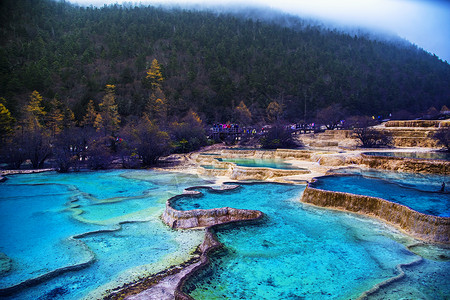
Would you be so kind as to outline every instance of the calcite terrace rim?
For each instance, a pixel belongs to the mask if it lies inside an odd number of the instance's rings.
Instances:
[[[325,177],[338,176],[353,176],[350,174],[333,174],[313,178],[307,185],[300,200],[303,204],[304,203],[328,209],[341,210],[347,212],[354,213],[378,219],[400,230],[404,233],[416,239],[431,243],[449,245],[450,243],[450,217],[443,217],[430,215],[419,212],[405,205],[401,204],[381,198],[344,192],[332,191],[311,187],[310,184]],[[435,229],[438,230],[438,225],[434,225],[437,223],[444,227],[443,232],[444,239],[441,239],[435,236],[431,236],[419,231],[414,228],[407,227],[400,222],[387,219],[382,216],[379,210],[365,212],[363,207],[359,206],[353,201],[355,205],[348,206],[329,204],[324,205],[318,201],[310,201],[307,199],[311,193],[315,193],[324,198],[330,195],[343,195],[352,197],[354,199],[360,200],[378,201],[404,210],[413,217],[416,224],[422,219],[429,220],[428,224],[431,226],[436,226]]]
[[[380,155],[377,153],[394,152],[392,151],[379,151],[375,152],[371,151],[366,151],[361,153],[361,156],[365,158],[376,158],[380,159],[401,160],[410,160],[424,162],[431,162],[435,161],[439,163],[443,162],[447,162],[450,163],[448,160],[443,159],[423,158],[409,158],[411,157],[394,156]],[[440,153],[440,151],[429,151],[427,152],[422,152],[425,153]],[[413,153],[415,152],[410,152]],[[367,154],[370,153],[372,154]]]
[[[401,157],[393,157],[377,155],[368,155],[363,152],[360,154],[362,159],[361,164],[367,165],[371,168],[389,170],[407,172],[424,173],[437,174],[441,174],[450,175],[450,161],[434,159],[421,159]],[[383,165],[383,162],[395,162],[399,163],[391,166],[387,166]]]
[[[195,299],[183,292],[184,284],[201,269],[207,267],[210,263],[209,254],[225,246],[217,238],[215,234],[215,229],[226,226],[239,226],[240,223],[245,226],[252,222],[261,221],[263,216],[259,217],[261,218],[246,220],[239,220],[232,222],[221,223],[212,225],[205,228],[205,239],[201,246],[199,246],[200,254],[200,262],[182,277],[176,286],[174,296],[175,294],[175,299],[188,300],[193,300]],[[408,263],[401,263],[396,266],[397,275],[387,279],[375,285],[371,288],[363,292],[357,299],[360,300],[366,299],[371,295],[375,293],[384,287],[389,285],[401,279],[406,276],[403,268],[421,263],[423,259],[420,255],[417,259]],[[238,184],[248,185],[269,183],[267,184],[293,185],[289,183],[280,183],[258,182],[246,182]],[[417,244],[414,244],[406,247],[410,252],[410,248]],[[199,188],[214,189],[211,187],[201,187]],[[188,189],[193,191],[194,187]],[[326,209],[330,209],[328,206]]]
[[[212,226],[226,224],[235,222],[255,220],[263,217],[265,214],[258,210],[242,209],[238,209],[230,207],[224,207],[208,209],[179,210],[172,207],[172,203],[178,199],[184,197],[188,194],[192,197],[202,197],[204,194],[198,190],[207,190],[213,193],[224,193],[236,190],[242,186],[240,185],[263,184],[265,182],[248,182],[244,183],[230,182],[224,182],[221,187],[218,188],[210,186],[196,186],[187,188],[183,194],[177,195],[170,198],[166,201],[166,207],[161,217],[162,221],[167,225],[173,229],[185,229],[208,228]],[[201,221],[202,216],[210,220]],[[284,184],[282,183],[274,183],[277,184]]]

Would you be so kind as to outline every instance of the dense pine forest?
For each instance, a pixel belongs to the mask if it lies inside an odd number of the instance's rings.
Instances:
[[[149,89],[142,83],[154,58],[159,62],[164,80],[162,84],[170,116],[181,116],[191,109],[197,111],[208,123],[234,121],[234,109],[242,100],[250,110],[255,122],[265,117],[266,106],[275,100],[284,107],[283,118],[296,122],[306,115],[313,116],[317,110],[338,102],[350,114],[385,114],[403,110],[413,113],[422,112],[433,106],[439,108],[450,102],[450,65],[414,46],[399,41],[397,45],[390,43],[328,30],[293,17],[280,14],[267,21],[233,15],[175,9],[169,10],[154,7],[110,6],[99,8],[74,6],[68,3],[45,0],[4,0],[1,6],[0,95],[15,118],[20,116],[20,108],[35,89],[46,99],[56,98],[73,110],[76,120],[80,121],[85,113],[90,99],[98,106],[104,94],[106,84],[115,84],[119,114],[124,118],[142,114],[149,97]]]
[[[51,155],[61,171],[74,167],[74,162],[88,161],[93,169],[108,166],[112,154],[121,156],[125,165],[133,165],[133,156],[147,165],[155,163],[159,157],[172,152],[187,152],[206,144],[205,125],[230,122],[245,125],[274,123],[279,121],[296,122],[335,122],[341,118],[353,116],[419,115],[433,107],[439,108],[450,103],[450,64],[402,40],[388,41],[362,33],[355,35],[328,29],[320,24],[276,12],[269,18],[260,18],[261,9],[251,9],[231,13],[126,5],[95,7],[79,7],[63,1],[39,0],[3,0],[0,4],[1,38],[0,59],[0,159],[14,168],[29,159],[34,167],[40,167]]]

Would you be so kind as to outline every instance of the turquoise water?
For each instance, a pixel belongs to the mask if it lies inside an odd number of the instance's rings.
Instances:
[[[407,187],[421,191],[430,192],[436,192],[440,190],[444,181],[446,185],[445,192],[450,191],[450,175],[430,174],[426,174],[403,172],[386,171],[382,170],[353,168],[343,168],[341,169],[333,170],[332,174],[345,174],[360,175],[365,177],[385,180],[404,187]]]
[[[178,231],[169,229],[159,219],[167,198],[181,193],[186,187],[212,184],[195,176],[167,172],[118,170],[112,171],[63,174],[47,173],[10,176],[8,182],[0,184],[0,290],[65,267],[91,263],[69,272],[64,272],[14,293],[5,299],[98,299],[117,287],[185,261],[202,240],[204,231]],[[225,206],[261,210],[266,214],[263,219],[250,225],[219,227],[216,234],[225,247],[211,256],[213,264],[188,282],[186,289],[197,299],[341,299],[354,298],[377,283],[396,275],[395,265],[415,261],[420,257],[405,249],[404,245],[414,243],[411,239],[399,234],[377,221],[349,214],[314,208],[298,202],[305,185],[259,184],[244,184],[232,191],[219,192],[200,187],[203,197],[183,197],[175,203],[182,209],[221,207]],[[420,264],[406,269],[407,277],[374,295],[375,299],[398,299],[397,295],[410,299],[445,299],[450,290],[446,276],[450,270],[449,251],[430,246],[417,246],[413,251],[427,257]]]
[[[67,174],[47,173],[10,176],[8,181],[0,185],[0,249],[1,255],[0,289],[11,287],[21,282],[54,272],[59,269],[86,263],[92,263],[71,272],[63,272],[46,280],[41,283],[12,294],[10,299],[79,299],[85,297],[90,298],[111,288],[116,287],[145,275],[161,271],[169,265],[180,263],[187,259],[192,251],[201,243],[204,234],[200,231],[174,231],[163,225],[159,218],[164,209],[166,199],[181,192],[189,186],[209,183],[195,176],[173,173],[150,171],[120,171],[74,173]]]
[[[378,283],[397,275],[396,264],[418,261],[420,257],[407,250],[404,245],[413,241],[393,231],[378,221],[346,213],[317,209],[299,202],[300,195],[306,186],[281,185],[264,183],[260,184],[243,185],[238,189],[224,193],[201,189],[203,197],[193,197],[187,196],[176,200],[174,204],[180,209],[223,207],[258,209],[265,213],[265,218],[254,223],[219,227],[216,231],[219,241],[224,244],[224,248],[210,255],[211,264],[193,277],[189,279],[183,290],[196,299],[354,299]],[[411,269],[412,275],[406,280],[400,282],[400,287],[407,290],[410,285],[418,290],[432,281],[435,289],[425,290],[423,299],[446,299],[437,295],[447,295],[450,291],[447,282],[447,275],[450,265],[449,261],[433,261],[425,259],[424,263],[430,264],[425,271],[417,267]],[[387,299],[397,299],[395,290],[387,290]],[[443,250],[447,259],[450,255],[449,250]],[[419,277],[420,281],[411,280],[414,276]]]
[[[285,169],[293,169],[298,170],[304,168],[298,168],[288,163],[286,163],[282,160],[276,159],[264,159],[242,158],[217,158],[218,161],[228,162],[236,164],[237,166],[248,167],[264,168]]]
[[[364,154],[368,155],[377,156],[384,156],[391,157],[406,158],[421,159],[442,160],[450,160],[450,153],[446,152],[365,152]]]
[[[205,168],[203,169],[214,170],[226,170],[226,168],[222,168],[211,165],[201,165],[201,167]]]
[[[450,193],[447,192],[450,187],[450,176],[440,175],[401,173],[371,170],[363,171],[356,169],[345,169],[337,172],[338,173],[347,174],[347,176],[330,176],[320,177],[316,182],[311,183],[311,187],[328,190],[342,192],[378,197],[407,206],[416,211],[427,214],[444,217],[450,217]],[[441,188],[442,182],[446,183],[447,188],[445,193],[438,192]]]

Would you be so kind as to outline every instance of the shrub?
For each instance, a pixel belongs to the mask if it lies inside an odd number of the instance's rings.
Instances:
[[[441,145],[447,150],[445,151],[450,151],[450,127],[444,127],[440,129],[434,134],[433,138],[437,140],[439,145]]]
[[[265,149],[289,148],[297,148],[301,146],[300,142],[295,141],[291,133],[290,129],[284,126],[280,125],[275,125],[268,130],[260,139],[261,147]]]
[[[367,127],[363,127],[354,129],[355,136],[360,142],[362,147],[367,148],[382,147],[386,147],[392,145],[392,138],[390,134],[386,132]]]

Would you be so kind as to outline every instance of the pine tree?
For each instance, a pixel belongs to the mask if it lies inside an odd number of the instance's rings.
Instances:
[[[43,97],[35,89],[30,96],[30,100],[28,104],[25,109],[25,114],[24,125],[30,129],[35,129],[42,128],[44,123],[44,117],[46,114],[42,105]]]
[[[247,107],[243,101],[241,101],[239,105],[235,108],[236,120],[244,125],[248,125],[250,124],[252,119],[252,115],[250,111]]]
[[[266,109],[267,116],[270,122],[276,122],[280,118],[283,111],[283,109],[282,107],[278,102],[274,101],[270,103],[269,104]]]
[[[50,111],[47,113],[46,122],[47,127],[51,130],[53,136],[57,134],[62,130],[63,126],[63,122],[64,116],[62,112],[61,111],[61,103],[55,98],[53,98],[50,103]]]
[[[3,137],[11,133],[12,133],[13,129],[12,127],[14,122],[14,118],[11,115],[10,111],[6,108],[4,104],[0,103],[0,137]]]
[[[153,93],[150,95],[149,100],[146,106],[146,112],[149,118],[158,122],[162,124],[165,124],[167,119],[167,115],[168,107],[166,98],[160,87],[156,87]]]
[[[119,128],[120,118],[118,111],[118,107],[115,100],[115,85],[106,85],[106,94],[103,99],[99,106],[100,108],[101,123],[99,125],[105,136],[109,135],[114,136]]]
[[[63,123],[62,121],[63,128],[71,128],[75,126],[75,116],[72,110],[68,107],[66,107],[64,111],[63,118]]]
[[[149,82],[152,89],[160,88],[161,84],[162,83],[164,79],[160,70],[161,69],[159,64],[157,60],[155,59],[154,59],[151,64],[151,68],[147,70],[146,80]]]
[[[98,113],[96,112],[93,100],[90,100],[87,107],[86,112],[81,123],[82,126],[87,126],[94,127],[95,122]]]

